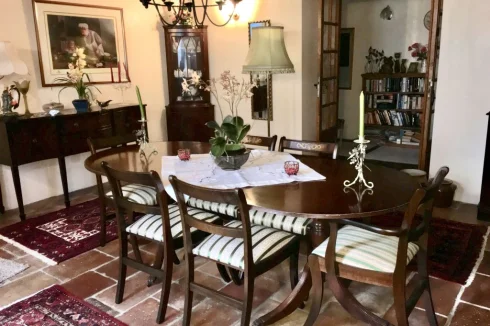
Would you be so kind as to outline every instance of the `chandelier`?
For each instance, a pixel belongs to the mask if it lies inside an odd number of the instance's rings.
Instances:
[[[203,26],[206,19],[207,18],[211,24],[220,27],[227,25],[235,15],[236,5],[243,0],[216,0],[212,1],[206,0],[177,0],[173,1],[159,0],[139,0],[147,10],[150,5],[154,6],[158,13],[160,20],[164,27],[170,27],[179,24],[191,24],[197,27]],[[216,23],[212,20],[207,11],[212,8],[217,8],[221,11],[226,3],[231,3],[233,7],[233,12],[229,16],[228,20],[222,24]],[[215,2],[212,4],[207,4],[210,2]]]

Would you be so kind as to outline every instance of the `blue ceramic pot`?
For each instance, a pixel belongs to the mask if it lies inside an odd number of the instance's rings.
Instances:
[[[77,100],[73,100],[72,103],[74,106],[77,112],[78,113],[82,113],[89,112],[89,106],[90,108],[89,101],[86,99],[75,99]]]

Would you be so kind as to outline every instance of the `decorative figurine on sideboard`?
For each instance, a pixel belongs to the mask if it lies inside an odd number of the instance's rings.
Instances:
[[[100,108],[104,108],[109,106],[109,103],[113,100],[102,101],[104,102],[98,101],[100,100],[96,100],[96,102],[99,106]]]
[[[18,115],[18,113],[12,111],[18,108],[20,104],[20,93],[18,89],[13,85],[9,87],[5,87],[5,88],[1,96],[2,102],[2,114],[6,116],[9,116]],[[18,94],[12,95],[12,94],[14,92]]]

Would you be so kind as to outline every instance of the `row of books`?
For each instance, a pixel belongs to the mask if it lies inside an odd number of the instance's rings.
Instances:
[[[392,78],[374,79],[370,79],[365,81],[365,90],[368,92],[418,92],[423,93],[425,90],[425,78],[415,77],[406,77],[402,78]]]
[[[404,112],[399,112],[392,110],[376,110],[365,113],[365,123],[371,125],[387,125],[391,126],[412,127],[420,127],[420,114],[415,112],[415,114]]]
[[[405,110],[422,110],[422,96],[418,95],[404,95],[400,94],[390,95],[381,95],[366,95],[367,108],[371,109],[394,110],[392,109]]]
[[[388,140],[389,142],[398,144],[414,146],[419,146],[421,138],[421,134],[417,132],[414,132],[410,130],[400,130],[400,136],[396,137],[397,136],[390,136]]]

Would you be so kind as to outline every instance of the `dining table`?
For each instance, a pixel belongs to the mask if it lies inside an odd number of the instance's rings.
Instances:
[[[325,180],[302,182],[291,182],[279,184],[244,188],[247,203],[253,208],[294,216],[307,217],[312,219],[307,237],[310,237],[311,245],[315,248],[328,238],[331,230],[336,229],[340,219],[364,219],[376,216],[394,216],[389,214],[401,210],[407,205],[418,185],[416,181],[407,174],[397,170],[379,165],[367,163],[364,169],[364,177],[375,185],[372,189],[357,185],[349,187],[344,186],[344,180],[354,180],[358,172],[349,160],[341,159],[336,160],[326,156],[310,156],[293,153],[294,157],[323,176]],[[100,163],[107,162],[112,168],[123,171],[144,172],[155,171],[161,173],[163,160],[170,156],[176,156],[179,149],[189,149],[191,154],[206,154],[210,152],[210,144],[199,142],[163,141],[150,143],[157,154],[147,158],[141,156],[138,144],[107,149],[90,156],[85,161],[86,169],[98,175],[105,175]],[[270,325],[284,318],[302,305],[307,298],[312,285],[310,270],[307,263],[301,274],[299,282],[288,297],[273,310],[255,320],[253,325]],[[336,296],[347,297],[351,296],[345,285],[339,281],[340,287]],[[373,314],[357,303],[355,308],[367,316]]]

